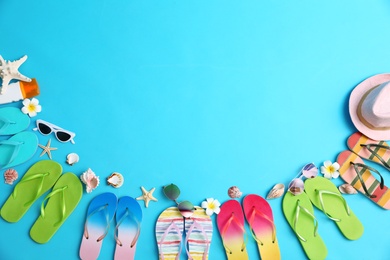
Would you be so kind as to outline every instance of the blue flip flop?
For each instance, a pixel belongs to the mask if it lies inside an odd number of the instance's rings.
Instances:
[[[84,231],[80,247],[79,255],[82,260],[98,259],[100,252],[103,240],[106,236],[108,232],[109,228],[114,216],[117,206],[117,198],[115,194],[107,192],[99,195],[94,198],[90,203],[87,211],[87,215],[86,220],[84,226]]]
[[[0,109],[0,135],[11,135],[24,131],[30,124],[30,117],[22,112],[20,109],[13,107],[6,107]]]
[[[126,259],[134,259],[138,238],[140,234],[141,228],[142,214],[142,210],[139,204],[135,199],[128,196],[126,196],[119,199],[116,214],[116,225],[115,234],[116,246],[114,258],[115,260]]]
[[[0,169],[12,167],[23,163],[30,159],[35,153],[38,146],[38,140],[37,136],[33,133],[24,131],[16,134],[7,140],[0,141]]]

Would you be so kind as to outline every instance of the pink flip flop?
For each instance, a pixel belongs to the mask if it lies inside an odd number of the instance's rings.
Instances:
[[[355,189],[363,194],[377,204],[382,207],[386,209],[390,209],[390,190],[384,184],[383,179],[379,172],[373,168],[368,166],[364,164],[363,160],[356,154],[350,151],[343,151],[338,155],[337,160],[340,166],[339,173],[340,171],[340,177],[347,183],[351,184]],[[376,173],[381,177],[379,182],[371,173]]]
[[[222,204],[220,212],[217,216],[217,223],[218,229],[222,239],[223,244],[225,248],[228,260],[244,260],[248,259],[248,254],[246,248],[246,244],[247,240],[246,235],[244,224],[244,215],[240,203],[235,200],[229,200]]]
[[[263,198],[259,196],[254,194],[250,194],[245,197],[243,201],[244,214],[248,223],[250,227],[253,238],[256,240],[260,254],[262,260],[275,260],[280,259],[280,251],[277,240],[276,235],[276,229],[273,218],[272,210],[268,202]]]

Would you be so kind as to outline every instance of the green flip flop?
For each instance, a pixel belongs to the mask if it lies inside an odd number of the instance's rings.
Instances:
[[[286,219],[297,236],[308,258],[311,259],[321,260],[326,258],[327,254],[327,249],[322,239],[317,232],[318,226],[318,222],[314,215],[314,211],[312,205],[308,196],[304,192],[298,195],[294,195],[290,192],[286,192],[282,204],[283,211]]]
[[[13,107],[6,107],[0,109],[0,135],[12,135],[21,132],[26,129],[30,124],[30,117],[22,112],[20,109]]]
[[[74,173],[64,173],[58,180],[49,194],[45,198],[41,206],[41,214],[32,227],[30,231],[30,237],[38,243],[44,243],[48,242],[77,206],[82,196],[83,192],[82,185],[79,178]],[[46,207],[43,205],[47,199]]]
[[[325,213],[327,217],[334,221],[342,233],[345,237],[351,240],[355,240],[361,237],[363,233],[364,229],[363,225],[349,207],[346,201],[339,191],[337,187],[329,180],[323,177],[317,176],[318,177],[307,179],[304,185],[304,189],[311,201],[314,205]]]
[[[36,163],[31,167],[29,169],[15,187],[12,193],[8,198],[2,207],[0,213],[3,219],[9,222],[17,222],[25,213],[36,200],[39,197],[52,187],[58,179],[62,172],[62,167],[59,163],[49,160],[44,160]]]

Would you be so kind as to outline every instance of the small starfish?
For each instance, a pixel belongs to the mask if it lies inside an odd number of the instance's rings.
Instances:
[[[40,153],[40,157],[41,157],[45,154],[47,153],[49,158],[52,159],[51,152],[51,151],[56,150],[57,150],[57,148],[51,147],[50,148],[51,143],[51,139],[49,139],[46,145],[46,146],[39,144],[38,144],[40,148],[44,149],[43,150],[41,154]]]
[[[15,61],[8,61],[4,60],[2,56],[0,54],[0,78],[2,78],[2,83],[0,91],[0,95],[5,93],[9,83],[12,79],[15,79],[28,82],[31,82],[31,79],[21,74],[18,70],[21,65],[27,60],[27,55],[25,55],[21,58]]]
[[[152,188],[150,191],[146,191],[144,187],[142,186],[141,185],[142,193],[144,194],[139,197],[135,199],[138,200],[144,200],[145,204],[146,209],[147,208],[149,203],[151,200],[154,201],[159,201],[154,197],[152,196],[154,195],[152,195],[155,189],[156,188]]]

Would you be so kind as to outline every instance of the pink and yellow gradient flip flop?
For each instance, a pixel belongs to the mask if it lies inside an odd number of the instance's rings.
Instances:
[[[350,151],[343,151],[338,155],[337,160],[340,166],[339,173],[340,171],[340,177],[347,183],[351,184],[355,189],[363,194],[377,204],[382,207],[386,209],[390,209],[390,190],[384,184],[383,178],[377,170],[364,164],[363,160],[356,154]],[[373,173],[379,174],[380,180],[379,182],[372,174]]]
[[[235,200],[229,200],[222,204],[220,212],[217,216],[217,223],[218,229],[222,239],[223,244],[225,248],[228,260],[244,260],[248,259],[248,254],[246,249],[246,245],[247,239],[244,224],[244,215],[243,211],[239,202]]]
[[[103,240],[107,234],[112,220],[114,216],[117,206],[117,197],[112,193],[104,193],[95,197],[90,203],[87,211],[87,215],[84,227],[84,231],[80,248],[79,255],[82,260],[96,260],[99,256]]]
[[[186,246],[187,255],[189,260],[207,260],[208,258],[209,250],[212,237],[213,229],[212,221],[203,208],[196,206],[195,205],[195,209],[191,217],[185,219],[186,242],[185,245],[189,244],[188,245],[188,250]]]
[[[256,240],[260,254],[262,260],[277,260],[281,258],[280,253],[278,242],[276,236],[276,228],[274,222],[272,210],[269,204],[265,199],[260,196],[253,194],[245,196],[243,203],[244,213],[247,221],[250,227],[253,238]]]
[[[142,214],[142,210],[139,204],[135,199],[127,196],[120,198],[118,202],[115,218],[116,218],[116,227],[115,234],[116,246],[114,258],[116,260],[134,259],[135,255],[137,242],[140,234],[141,228]]]
[[[386,169],[390,170],[390,146],[384,141],[376,141],[369,138],[359,132],[353,134],[348,138],[347,143],[348,148],[362,158],[368,160],[372,161],[381,165],[385,167]]]
[[[171,207],[164,210],[157,219],[155,231],[157,244],[159,252],[159,260],[176,260],[180,259],[180,257],[182,246],[182,239],[184,227],[184,219],[177,207]]]

